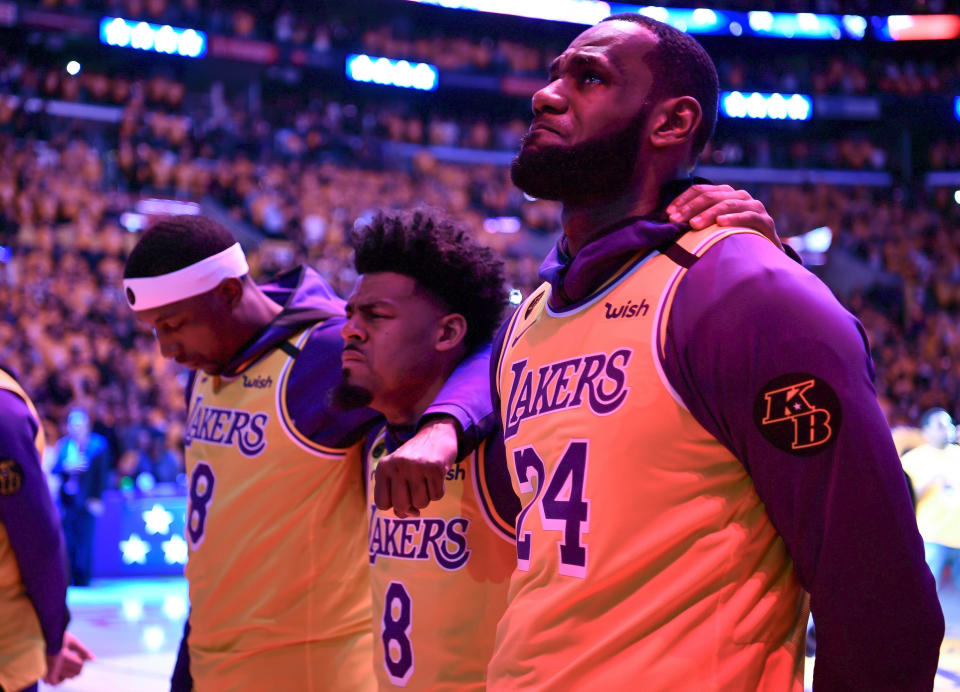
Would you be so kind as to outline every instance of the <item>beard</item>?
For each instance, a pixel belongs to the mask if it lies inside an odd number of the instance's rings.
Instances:
[[[531,196],[540,199],[564,201],[610,197],[620,194],[629,186],[637,165],[641,133],[650,111],[646,103],[639,113],[618,131],[598,136],[572,146],[547,146],[536,148],[528,147],[529,133],[523,137],[520,152],[511,163],[511,179],[519,189]]]
[[[348,411],[366,407],[373,401],[373,395],[371,391],[357,385],[349,383],[347,380],[348,374],[344,372],[340,381],[329,394],[329,403],[339,410]]]

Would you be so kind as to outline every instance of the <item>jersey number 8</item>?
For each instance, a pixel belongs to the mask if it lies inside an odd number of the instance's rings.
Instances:
[[[384,610],[382,620],[382,642],[384,650],[384,664],[389,678],[394,685],[405,686],[413,672],[414,666],[414,659],[410,634],[412,626],[412,600],[402,583],[392,581],[387,588],[384,599]]]
[[[194,469],[191,478],[187,514],[187,533],[191,548],[196,550],[203,541],[208,513],[213,498],[216,480],[214,472],[206,462],[200,461]]]

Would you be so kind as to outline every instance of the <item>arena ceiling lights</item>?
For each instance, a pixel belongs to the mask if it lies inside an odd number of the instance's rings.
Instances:
[[[376,57],[360,54],[349,54],[346,59],[346,77],[354,81],[427,91],[435,91],[438,87],[438,70],[434,65],[404,60],[396,60],[383,57]]]
[[[200,58],[206,55],[208,40],[205,32],[189,28],[178,28],[167,25],[158,25],[140,21],[134,21],[116,17],[105,17],[100,20],[99,36],[102,44],[119,47],[130,48],[163,54],[194,58]]]
[[[866,36],[868,21],[864,16],[758,11],[743,12],[720,10],[671,8],[589,0],[406,0],[421,4],[453,9],[502,14],[522,17],[587,25],[593,25],[611,14],[638,13],[659,20],[687,33],[741,36],[757,36],[778,38],[835,40],[844,39],[862,40]],[[880,40],[948,40],[960,38],[960,15],[894,15],[887,17],[871,17],[873,36]]]
[[[799,94],[761,93],[757,92],[745,94],[738,91],[720,93],[720,112],[727,117],[740,118],[805,121],[812,119],[813,109],[813,102],[810,96]]]
[[[874,33],[879,39],[889,41],[920,40],[948,40],[960,37],[960,16],[950,15],[895,15],[887,17],[873,17],[871,21],[873,26]]]
[[[447,8],[500,14],[588,25],[592,25],[612,14],[625,13],[638,13],[659,20],[687,33],[741,36],[757,36],[781,38],[838,39],[863,40],[868,26],[867,19],[858,15],[837,15],[757,11],[747,12],[716,10],[705,8],[689,9],[607,2],[596,0],[406,0],[410,2]]]

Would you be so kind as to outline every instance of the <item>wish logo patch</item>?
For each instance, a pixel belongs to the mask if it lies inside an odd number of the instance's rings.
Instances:
[[[834,391],[825,381],[812,375],[803,373],[790,373],[776,378],[767,384],[756,397],[754,405],[754,420],[761,434],[772,444],[783,451],[799,456],[811,456],[822,452],[835,438],[841,425],[842,413],[839,400]]]

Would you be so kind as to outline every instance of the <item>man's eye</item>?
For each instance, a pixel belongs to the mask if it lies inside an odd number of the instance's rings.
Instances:
[[[602,84],[603,80],[600,76],[595,73],[591,72],[586,72],[581,76],[581,81],[586,84]]]

